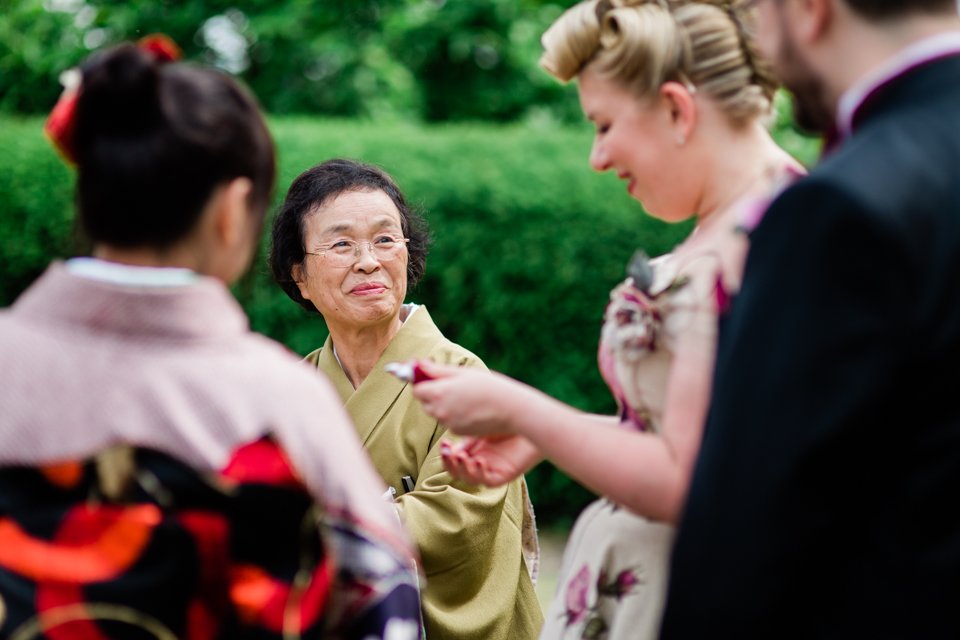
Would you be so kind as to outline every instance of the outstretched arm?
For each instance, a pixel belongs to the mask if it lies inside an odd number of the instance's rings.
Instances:
[[[527,439],[546,457],[588,488],[652,519],[675,521],[684,499],[701,434],[709,389],[713,351],[701,349],[696,340],[686,340],[677,347],[677,360],[671,374],[662,436],[614,427],[614,420],[583,413],[528,386],[500,374],[456,369],[427,363],[424,368],[434,380],[417,383],[413,394],[423,403],[424,409],[455,433],[474,436],[493,435],[519,435]],[[701,338],[712,340],[712,334]]]
[[[455,441],[445,440],[442,444],[443,465],[455,477],[477,484],[483,484],[489,486],[498,486],[517,478],[529,471],[546,457],[533,442],[520,435],[494,435],[462,438]],[[605,427],[616,425],[617,421],[613,416],[585,415],[585,419],[591,419],[598,425]]]

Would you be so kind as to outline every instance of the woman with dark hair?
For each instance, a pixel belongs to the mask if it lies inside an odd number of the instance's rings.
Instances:
[[[378,167],[336,158],[309,169],[294,181],[274,222],[270,265],[274,277],[287,294],[307,310],[322,314],[330,333],[324,345],[306,358],[333,381],[377,470],[394,492],[397,512],[418,546],[426,579],[423,595],[424,619],[428,640],[519,640],[536,637],[543,619],[530,577],[536,569],[536,536],[526,488],[522,477],[497,488],[483,488],[452,479],[442,468],[439,446],[445,428],[424,413],[411,394],[411,386],[385,372],[386,364],[420,358],[451,365],[484,368],[477,356],[444,338],[423,305],[404,304],[408,286],[413,286],[424,272],[429,237],[424,221],[409,205],[392,178]]]
[[[249,267],[274,181],[274,146],[254,99],[224,73],[174,62],[179,50],[167,39],[155,38],[98,52],[67,77],[69,87],[48,121],[47,133],[77,170],[76,199],[80,225],[93,244],[93,256],[56,263],[0,317],[0,358],[4,363],[0,419],[0,636],[58,638],[278,638],[282,637],[417,638],[420,627],[416,580],[405,535],[380,497],[384,490],[329,385],[277,345],[253,333],[227,287]]]

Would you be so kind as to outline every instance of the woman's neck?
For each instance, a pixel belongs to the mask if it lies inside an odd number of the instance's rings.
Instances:
[[[736,209],[736,204],[752,194],[762,194],[768,191],[783,174],[788,166],[802,171],[801,165],[775,143],[762,125],[756,123],[747,129],[733,133],[722,143],[723,154],[714,153],[713,165],[707,173],[710,177],[706,183],[697,222],[697,229],[706,229],[713,226],[729,212]]]
[[[388,322],[364,327],[332,325],[328,322],[328,327],[337,358],[347,378],[356,390],[371,372],[383,353],[400,330],[402,323],[399,314],[390,318]]]

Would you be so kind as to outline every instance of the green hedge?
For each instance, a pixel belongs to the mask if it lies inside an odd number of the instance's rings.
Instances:
[[[279,148],[278,200],[298,172],[328,157],[345,156],[379,164],[395,176],[409,198],[422,208],[435,236],[424,280],[407,298],[427,304],[439,326],[450,338],[479,354],[491,368],[507,373],[577,407],[590,411],[609,412],[615,408],[596,368],[595,351],[607,291],[622,278],[626,261],[637,246],[654,255],[667,251],[687,233],[690,224],[668,226],[645,215],[614,175],[594,173],[586,163],[592,136],[588,125],[570,129],[532,126],[376,124],[352,121],[320,122],[312,119],[288,118],[270,121]],[[3,276],[0,285],[0,305],[7,305],[52,259],[81,251],[72,240],[72,176],[40,134],[41,121],[0,119],[0,235]],[[234,289],[256,328],[302,354],[320,345],[327,332],[319,317],[304,312],[272,284],[264,265],[265,243],[255,267]],[[570,519],[590,495],[546,464],[529,477],[537,507],[546,523]],[[813,150],[809,141],[793,136],[793,149],[808,160]]]

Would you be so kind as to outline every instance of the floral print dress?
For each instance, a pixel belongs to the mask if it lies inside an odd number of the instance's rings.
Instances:
[[[730,292],[738,290],[748,243],[747,234],[759,221],[771,198],[800,172],[789,166],[770,174],[771,191],[741,200],[711,228],[696,232],[673,253],[648,262],[640,251],[628,269],[628,278],[611,291],[602,329],[598,357],[601,374],[619,403],[621,428],[661,433],[668,380],[678,336],[702,331],[697,343],[715,349],[718,317],[729,306]],[[571,533],[561,566],[557,593],[546,616],[540,640],[643,640],[657,637],[666,594],[669,559],[674,533],[673,526],[639,516],[603,497],[584,510]]]
[[[582,513],[570,535],[562,564],[557,594],[546,617],[541,639],[622,639],[639,640],[656,637],[665,598],[669,553],[674,533],[673,526],[638,516],[608,499],[598,499]],[[671,347],[678,332],[685,330],[702,315],[715,325],[715,303],[710,299],[697,300],[690,276],[676,270],[671,255],[651,262],[652,280],[647,287],[632,276],[612,290],[603,325],[598,358],[602,375],[618,401],[622,428],[659,431],[666,393],[667,376],[673,357]],[[715,261],[698,261],[699,268],[715,267]]]

